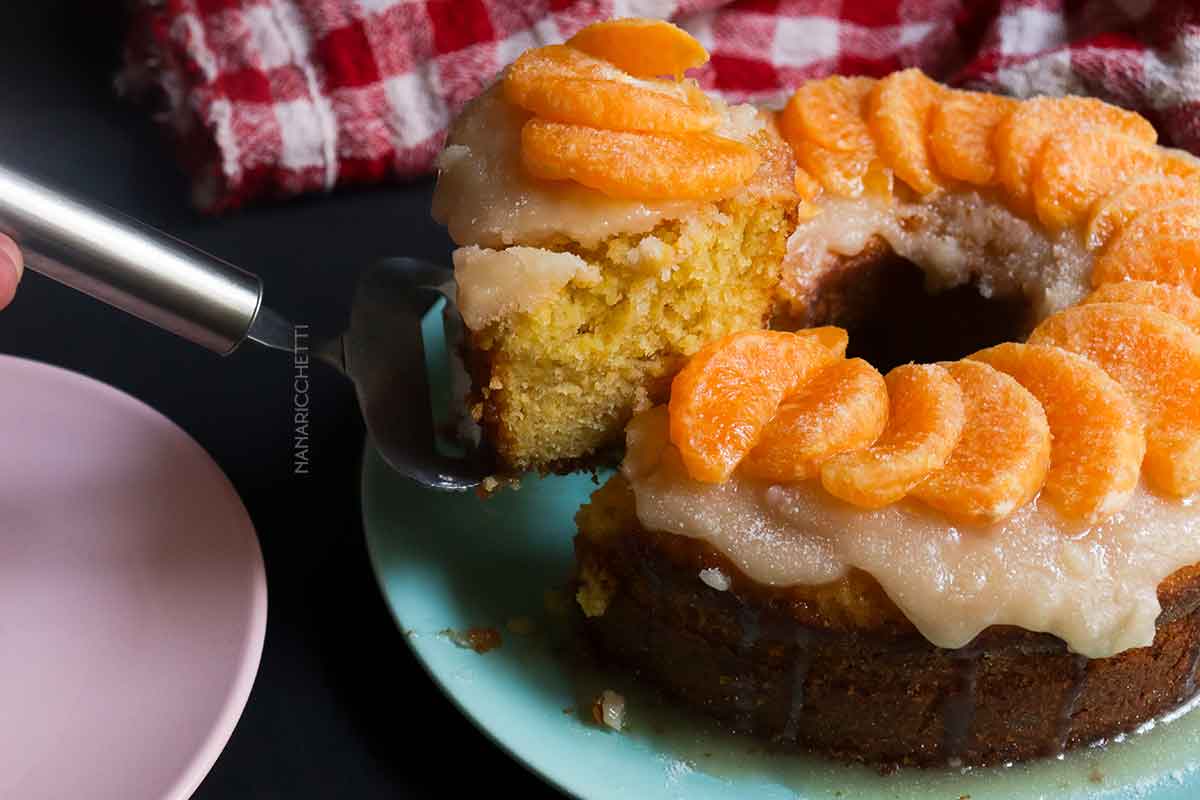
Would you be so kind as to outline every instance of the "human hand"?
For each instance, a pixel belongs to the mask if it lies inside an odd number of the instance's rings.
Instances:
[[[12,239],[0,234],[0,309],[6,306],[13,300],[23,269],[23,260],[20,250]]]

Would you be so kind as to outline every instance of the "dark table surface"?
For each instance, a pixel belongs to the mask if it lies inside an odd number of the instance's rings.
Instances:
[[[12,307],[0,314],[0,347],[5,352],[67,367],[118,387],[157,408],[194,437],[229,475],[254,520],[265,559],[270,600],[266,640],[257,680],[240,723],[196,798],[384,798],[511,791],[528,797],[552,792],[482,735],[442,696],[409,652],[376,587],[362,538],[358,486],[363,430],[349,385],[330,372],[315,373],[311,391],[311,475],[292,475],[292,365],[279,354],[247,346],[224,360],[31,273]],[[201,217],[188,204],[188,186],[165,139],[143,110],[118,100],[112,88],[122,30],[116,4],[45,0],[6,4],[0,20],[0,162],[52,180],[82,197],[127,212],[262,276],[271,305],[318,336],[341,330],[358,269],[379,256],[406,254],[445,260],[452,246],[443,230],[428,217],[431,182],[350,192],[247,210],[222,218]]]

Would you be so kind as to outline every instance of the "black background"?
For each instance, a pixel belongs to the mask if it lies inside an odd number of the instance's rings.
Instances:
[[[365,551],[359,513],[358,481],[363,431],[349,386],[333,373],[318,371],[311,388],[312,475],[292,476],[291,365],[287,356],[248,345],[224,360],[42,278],[28,273],[13,306],[0,314],[0,349],[69,368],[114,385],[160,410],[200,442],[233,480],[258,530],[269,582],[269,617],[262,663],[245,714],[196,798],[371,798],[469,794],[499,790],[533,797],[553,792],[485,738],[447,702],[413,659],[378,593]],[[452,245],[428,214],[431,183],[348,192],[247,210],[218,219],[199,215],[189,206],[189,187],[166,140],[144,111],[116,98],[113,88],[123,24],[115,3],[41,0],[6,4],[0,15],[0,161],[49,180],[86,199],[125,211],[264,277],[269,304],[296,322],[309,324],[315,337],[336,333],[344,323],[357,270],[379,256],[411,254],[445,261]]]

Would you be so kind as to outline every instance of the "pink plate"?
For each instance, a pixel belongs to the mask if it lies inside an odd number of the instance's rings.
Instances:
[[[252,525],[234,489],[205,451],[177,426],[143,403],[92,379],[34,362],[0,355],[0,797],[39,800],[43,798],[186,798],[195,790],[222,750],[246,702],[259,663],[266,621],[266,585],[261,555]]]

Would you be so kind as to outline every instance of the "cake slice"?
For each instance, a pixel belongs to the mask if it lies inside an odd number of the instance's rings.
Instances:
[[[549,108],[532,89],[506,90],[506,82],[525,66],[520,60],[495,85],[467,107],[452,128],[441,158],[433,211],[458,245],[454,258],[459,307],[467,327],[466,361],[473,383],[468,409],[497,453],[501,473],[560,471],[596,463],[606,448],[619,445],[624,426],[636,409],[665,400],[668,383],[684,359],[706,342],[738,329],[762,327],[769,319],[787,240],[795,223],[794,160],[767,114],[749,106],[729,107],[704,97],[691,83],[635,78],[612,64],[589,56],[582,68],[598,70],[602,77],[573,78],[575,89],[590,84],[610,85],[621,91],[682,92],[709,117],[711,129],[668,133],[595,128],[609,118],[625,128],[657,125],[611,111],[612,96],[599,101],[604,116],[588,110]],[[598,169],[603,188],[539,177],[549,169],[545,152],[530,165],[524,157],[532,133],[585,127],[561,121],[573,115],[587,115],[593,150],[631,138],[634,154],[643,142],[651,146],[649,158],[594,166],[568,152],[566,168]],[[753,163],[747,175],[726,180],[729,164],[717,164],[716,175],[705,148],[727,142]],[[719,183],[715,191],[681,185],[699,172]],[[578,66],[558,55],[556,81]],[[514,97],[557,117],[549,120],[513,102]],[[677,147],[669,160],[660,152],[663,144]]]

